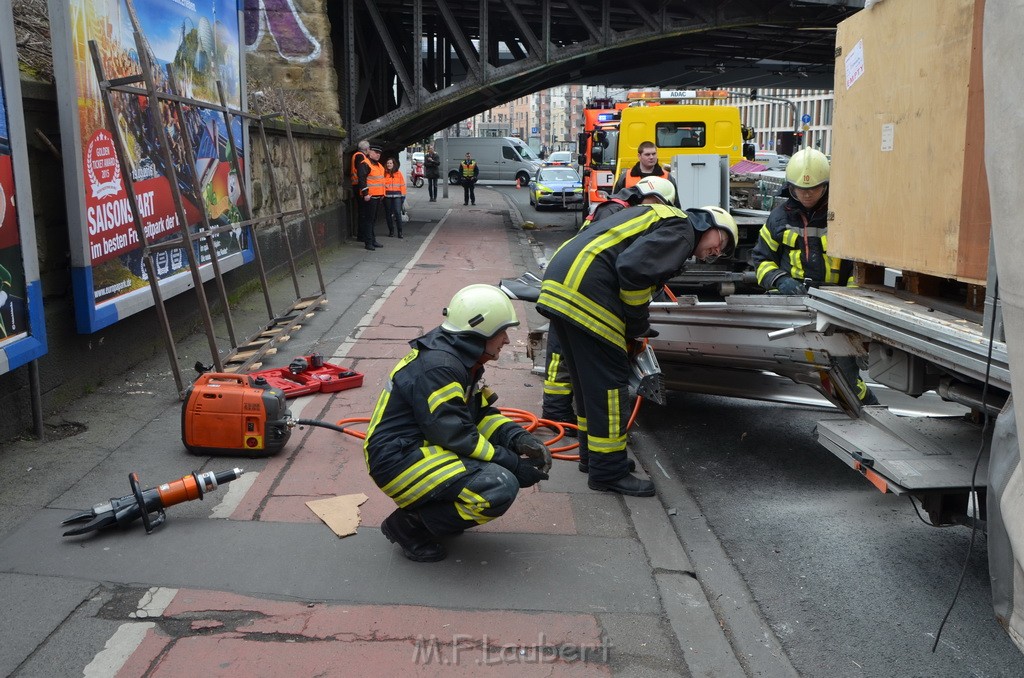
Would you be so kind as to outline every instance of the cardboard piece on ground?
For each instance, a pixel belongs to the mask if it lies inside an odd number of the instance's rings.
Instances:
[[[356,494],[339,496],[323,499],[307,501],[306,505],[326,524],[340,537],[344,537],[355,534],[360,521],[360,515],[359,506],[369,498],[364,494]]]

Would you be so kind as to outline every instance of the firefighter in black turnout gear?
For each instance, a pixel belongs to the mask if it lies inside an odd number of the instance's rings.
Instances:
[[[705,262],[732,251],[738,238],[735,222],[723,209],[718,212],[694,210],[695,218],[672,206],[671,182],[664,180],[665,193],[650,189],[646,195],[657,197],[660,204],[644,204],[622,210],[590,224],[556,251],[546,270],[536,309],[549,319],[562,344],[564,359],[569,371],[576,407],[581,468],[587,468],[589,488],[637,496],[654,496],[654,483],[630,474],[626,432],[630,409],[628,389],[629,353],[638,337],[654,336],[649,323],[648,307],[654,292],[676,274],[691,255]]]
[[[477,283],[458,291],[445,311],[446,320],[437,328],[410,342],[412,349],[394,368],[373,412],[364,445],[365,459],[371,478],[399,507],[380,525],[384,536],[401,547],[404,555],[413,561],[430,562],[445,559],[446,551],[436,538],[458,533],[501,516],[509,509],[521,487],[529,487],[548,477],[552,457],[546,446],[490,404],[494,396],[482,383],[484,363],[497,358],[503,346],[509,343],[506,329],[520,324],[510,301],[497,287]]]
[[[556,331],[549,327],[547,334],[545,376],[543,387],[543,395],[542,418],[550,421],[576,423],[577,418],[573,406],[573,394],[569,373],[562,356],[561,344]],[[660,203],[664,198],[674,202],[676,191],[671,181],[655,177],[646,177],[635,185],[617,192],[607,200],[598,204],[581,226],[581,230],[587,228],[591,223],[612,215],[628,207],[650,202]],[[588,472],[587,464],[581,460],[579,467],[581,472]],[[575,430],[566,428],[566,435],[575,436]]]
[[[752,260],[758,283],[768,291],[789,295],[806,295],[806,283],[855,286],[852,262],[830,256],[827,251],[827,220],[830,165],[826,156],[816,149],[806,148],[794,153],[786,168],[786,201],[774,208],[760,231],[758,241],[752,253]],[[862,405],[878,405],[878,400],[861,378],[855,357],[837,358],[837,363]]]

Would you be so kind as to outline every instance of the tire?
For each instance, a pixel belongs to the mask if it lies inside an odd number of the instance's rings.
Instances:
[[[448,181],[450,185],[460,185],[460,173],[456,170],[451,170],[448,175]]]
[[[424,184],[424,179],[421,177],[417,177],[413,182],[414,187],[417,188],[421,188]]]
[[[530,180],[530,176],[525,172],[521,172],[516,175],[516,179],[520,184],[520,185],[525,187],[529,184]]]

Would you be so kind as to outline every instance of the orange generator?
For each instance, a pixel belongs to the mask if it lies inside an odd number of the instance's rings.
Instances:
[[[187,449],[194,454],[228,455],[254,457],[273,455],[282,449],[290,437],[290,412],[287,408],[284,391],[272,386],[262,377],[224,373],[207,373],[200,376],[186,392],[182,413],[182,441]]]

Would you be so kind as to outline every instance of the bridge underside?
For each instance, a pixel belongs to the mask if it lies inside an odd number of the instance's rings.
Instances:
[[[355,0],[329,4],[342,110],[352,143],[361,138],[380,137],[402,146],[463,119],[526,94],[563,83],[677,87],[724,87],[740,91],[756,87],[833,88],[835,26],[864,3],[854,0],[468,0]]]

